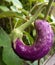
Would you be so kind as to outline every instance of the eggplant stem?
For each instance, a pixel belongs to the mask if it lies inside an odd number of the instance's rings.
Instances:
[[[43,3],[41,7],[40,5],[40,7],[37,11],[30,19],[31,20],[29,20],[25,23],[18,27],[17,29],[22,31],[31,25],[32,22],[36,20],[38,16],[41,12],[42,10],[43,12],[44,6],[43,8],[44,4]]]

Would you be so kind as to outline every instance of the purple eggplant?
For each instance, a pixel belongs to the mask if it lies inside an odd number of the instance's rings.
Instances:
[[[33,44],[33,45],[30,46],[25,44],[24,43],[23,41],[17,38],[15,42],[12,43],[12,47],[16,54],[21,58],[25,60],[27,60],[32,61],[37,60],[43,57],[48,53],[51,48],[52,47],[54,34],[50,24],[44,20],[36,20],[34,24],[36,31],[38,34],[38,38],[37,36]]]

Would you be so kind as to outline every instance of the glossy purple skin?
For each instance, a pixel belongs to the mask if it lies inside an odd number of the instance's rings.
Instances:
[[[32,46],[25,45],[24,42],[19,39],[16,40],[14,44],[13,42],[13,48],[17,55],[21,58],[26,60],[33,61],[39,59],[43,57],[48,53],[52,46],[54,34],[53,35],[53,30],[51,28],[50,24],[47,22],[43,20],[36,20],[36,22],[34,23],[36,31],[38,32],[38,36]],[[14,47],[15,44],[15,49]]]

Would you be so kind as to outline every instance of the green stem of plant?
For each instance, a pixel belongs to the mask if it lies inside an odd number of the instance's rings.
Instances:
[[[37,5],[37,2],[32,8],[30,11],[30,13],[34,10]]]
[[[55,26],[55,22],[52,22],[48,24],[53,25],[54,24]]]
[[[48,6],[46,8],[46,12],[44,18],[45,19],[46,19],[50,9],[51,5],[53,1],[54,0],[49,0]]]
[[[14,26],[14,30],[15,29],[18,23],[17,21]]]
[[[40,58],[38,61],[38,65],[40,65]]]
[[[10,16],[9,21],[11,30],[12,32],[12,23],[11,18]]]
[[[40,5],[40,7],[34,15],[34,16],[31,17],[29,21],[28,19],[28,21],[17,28],[18,30],[22,31],[28,27],[28,25],[29,27],[31,23],[36,20],[38,16],[44,8],[43,9],[44,4],[43,3],[41,7]]]
[[[29,12],[24,9],[21,9],[21,10],[27,17],[29,14]]]
[[[33,10],[40,5],[45,4],[46,6],[46,3],[36,3],[32,8],[30,11],[31,14]]]
[[[28,20],[28,21],[17,28],[16,28],[13,30],[12,31],[10,35],[12,41],[13,40],[17,38],[22,39],[24,29],[25,29],[30,26],[32,22],[36,20],[38,16],[41,12],[43,9],[44,4],[42,4],[35,14],[29,19],[31,20]]]

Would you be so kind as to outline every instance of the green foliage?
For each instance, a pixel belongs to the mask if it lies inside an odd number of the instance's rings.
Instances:
[[[38,60],[37,60],[33,62],[28,61],[26,62],[30,65],[38,65]],[[44,59],[43,57],[40,61],[41,62],[40,65],[43,65]]]
[[[3,47],[0,47],[0,65],[6,65],[2,59],[3,49]]]
[[[9,11],[9,9],[5,6],[0,6],[0,9],[3,11]]]
[[[3,53],[3,61],[8,65],[22,65],[23,63],[23,61],[16,55],[11,47],[9,48],[5,47],[7,48],[4,48]]]
[[[0,18],[11,17],[15,17],[19,18],[19,16],[22,20],[22,14],[16,12],[8,11],[7,12],[3,12],[0,14]]]
[[[32,36],[27,32],[24,32],[24,37],[25,35],[27,40],[26,44],[31,45],[33,44],[34,40]],[[25,43],[25,38],[23,39],[24,41]]]
[[[11,45],[11,41],[8,35],[9,34],[5,34],[7,33],[1,28],[0,29],[0,46],[6,47],[10,47]]]
[[[12,2],[14,6],[16,6],[18,8],[22,8],[22,5],[20,1],[18,0],[5,0],[8,2]]]
[[[22,65],[23,63],[23,61],[15,54],[13,50],[12,50],[10,37],[8,35],[1,27],[0,30],[0,46],[4,47],[3,48],[2,60],[8,65],[20,65],[21,64]]]

